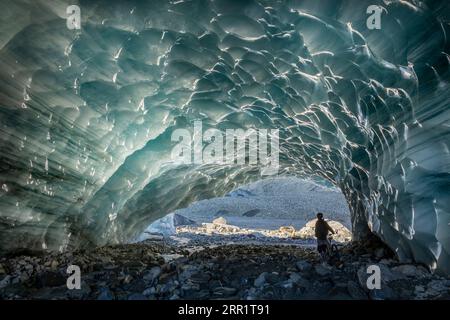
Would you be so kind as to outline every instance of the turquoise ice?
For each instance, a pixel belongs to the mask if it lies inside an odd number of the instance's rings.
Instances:
[[[80,1],[81,29],[67,29],[66,8],[70,3],[60,0],[47,4],[43,1],[2,1],[2,17],[0,22],[0,248],[4,251],[20,248],[62,250],[66,248],[120,242],[136,237],[151,222],[194,201],[223,195],[244,184],[260,179],[260,167],[247,165],[175,165],[170,158],[172,148],[171,133],[178,128],[191,127],[194,121],[201,120],[205,128],[280,129],[280,176],[322,177],[341,189],[349,204],[355,240],[373,231],[394,250],[402,260],[412,259],[445,272],[450,272],[450,172],[449,1],[320,1],[233,1],[229,0],[133,1]],[[370,3],[383,6],[380,31],[366,29],[367,7]]]

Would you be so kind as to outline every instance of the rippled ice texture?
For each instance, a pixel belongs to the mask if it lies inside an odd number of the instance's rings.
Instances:
[[[405,260],[412,259],[450,273],[450,183],[449,38],[449,1],[444,1],[241,1],[222,0],[208,1],[80,1],[82,30],[69,30],[64,19],[67,5],[76,1],[1,1],[0,50],[0,246],[4,251],[22,247],[34,249],[63,249],[68,246],[97,245],[127,240],[139,234],[150,222],[194,201],[223,195],[239,186],[261,178],[258,166],[176,165],[170,162],[173,129],[190,127],[194,120],[202,119],[204,128],[278,128],[280,132],[280,175],[321,176],[340,188],[349,203],[355,240],[364,237],[370,230],[378,235]],[[366,9],[370,3],[384,7],[380,30],[368,30]]]

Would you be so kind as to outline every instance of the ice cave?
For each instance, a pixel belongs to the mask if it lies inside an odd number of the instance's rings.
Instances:
[[[450,274],[450,39],[450,7],[448,1],[416,0],[401,1],[299,0],[273,1],[264,0],[98,1],[53,1],[3,0],[2,4],[0,42],[0,247],[2,253],[24,248],[36,250],[60,250],[125,242],[137,236],[153,221],[199,200],[222,196],[242,185],[263,179],[260,166],[248,164],[178,164],[171,161],[172,132],[201,120],[204,127],[216,129],[277,129],[279,133],[279,176],[320,177],[342,190],[350,210],[353,239],[360,240],[373,232],[403,260],[418,262],[444,274]],[[382,7],[379,28],[368,28],[368,4]],[[79,5],[79,28],[69,28],[67,6]]]

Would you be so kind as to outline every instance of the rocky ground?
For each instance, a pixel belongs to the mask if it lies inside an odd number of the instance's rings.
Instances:
[[[25,253],[0,258],[0,299],[98,299],[102,300],[121,299],[131,300],[152,299],[450,299],[450,280],[431,273],[423,266],[399,263],[390,251],[379,242],[373,239],[364,243],[348,243],[340,247],[340,257],[329,264],[322,264],[310,240],[292,239],[288,237],[266,240],[252,238],[247,235],[233,235],[235,243],[228,237],[215,231],[208,235],[185,232],[173,237],[165,238],[155,235],[153,239],[138,243],[102,247],[87,251],[81,251],[35,255]],[[381,272],[381,290],[367,290],[367,265],[379,265]],[[65,270],[72,264],[81,267],[81,290],[69,290],[66,285],[68,275]]]

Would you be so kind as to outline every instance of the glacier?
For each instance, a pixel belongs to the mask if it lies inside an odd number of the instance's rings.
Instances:
[[[231,0],[127,1],[1,0],[0,44],[0,248],[2,252],[25,248],[36,250],[62,250],[128,241],[138,235],[152,222],[195,201],[222,196],[241,186],[261,179],[260,167],[252,165],[176,165],[171,160],[171,133],[178,128],[186,128],[199,119],[207,128],[254,128],[279,129],[280,159],[279,176],[320,177],[341,189],[349,205],[354,239],[359,240],[371,233],[378,235],[403,261],[413,260],[450,275],[450,95],[449,91],[450,7],[448,1],[399,1]],[[366,9],[370,4],[382,7],[381,29],[368,29]],[[68,29],[66,8],[74,3],[80,7],[81,29]]]

